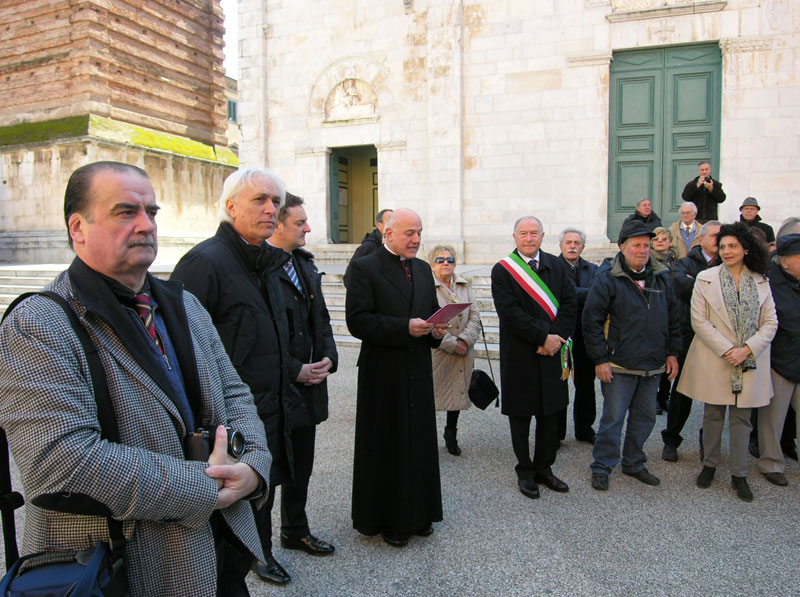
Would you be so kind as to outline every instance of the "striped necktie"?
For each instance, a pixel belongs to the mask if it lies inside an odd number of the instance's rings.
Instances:
[[[293,284],[298,290],[303,295],[303,291],[300,283],[295,269],[293,266],[291,257],[283,266]]]
[[[162,355],[164,354],[164,348],[160,337],[155,327],[152,303],[149,294],[145,292],[136,295],[135,300],[135,308],[148,334],[159,349]]]

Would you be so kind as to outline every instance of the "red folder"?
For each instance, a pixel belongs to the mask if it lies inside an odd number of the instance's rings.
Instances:
[[[425,321],[428,323],[445,323],[447,322],[469,307],[473,303],[469,302],[470,303],[451,303],[444,306],[438,310]]]

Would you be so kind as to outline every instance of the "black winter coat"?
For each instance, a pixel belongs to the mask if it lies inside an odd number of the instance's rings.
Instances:
[[[295,381],[304,363],[315,362],[327,357],[332,361],[331,374],[337,370],[338,355],[331,328],[329,315],[322,292],[321,283],[322,277],[313,261],[313,255],[301,248],[292,251],[293,264],[303,290],[302,295],[291,280],[285,270],[281,268],[276,272],[283,294],[289,334],[289,342],[287,364],[288,378]],[[296,413],[297,424],[293,428],[313,426],[320,423],[328,418],[328,402],[327,379],[320,383],[309,386],[293,382],[294,389],[298,391],[302,400],[300,412]]]
[[[609,362],[619,367],[630,370],[655,371],[665,366],[667,356],[679,356],[682,346],[678,307],[669,279],[669,270],[651,256],[648,266],[653,268],[653,286],[642,291],[634,281],[624,270],[620,262],[619,252],[610,268],[599,273],[588,295],[583,313],[583,331],[587,354],[596,365]],[[608,319],[607,336],[604,328]]]
[[[429,334],[419,338],[410,336],[408,327],[410,318],[426,319],[439,308],[430,266],[419,259],[408,260],[414,286],[409,284],[398,258],[382,247],[373,253],[350,264],[353,274],[346,298],[346,322],[352,335],[362,340],[358,363],[358,378],[353,475],[352,516],[354,527],[367,532],[389,531],[400,535],[426,529],[432,522],[442,520],[442,510],[431,351],[441,343]]]
[[[718,220],[718,205],[726,200],[726,195],[722,188],[722,183],[716,180],[712,179],[712,190],[710,193],[702,184],[698,189],[697,184],[699,175],[686,184],[682,193],[683,200],[695,203],[698,211],[696,217],[697,220],[704,223],[710,220]]]
[[[754,219],[749,221],[744,219],[740,214],[740,221],[744,223],[749,227],[753,228],[757,228],[763,231],[765,235],[767,243],[775,242],[775,236],[773,228],[769,225],[765,223],[761,220],[760,216],[756,215]]]
[[[383,236],[377,228],[371,232],[366,234],[359,247],[356,248],[349,262],[343,277],[343,284],[347,289],[350,277],[350,263],[368,255],[374,252],[383,245]]]
[[[686,257],[674,262],[672,272],[673,285],[679,307],[681,327],[681,334],[683,342],[683,354],[687,352],[695,333],[691,323],[691,298],[695,282],[698,274],[712,266],[719,265],[719,260],[715,257],[711,264],[707,262],[701,246],[695,246]]]
[[[566,381],[561,380],[561,365],[559,353],[553,356],[537,355],[537,349],[544,344],[549,334],[556,334],[565,339],[573,335],[578,309],[576,290],[564,263],[555,256],[540,251],[539,275],[560,303],[555,320],[551,320],[547,312],[524,290],[503,265],[496,263],[491,272],[492,294],[500,325],[501,412],[506,416],[536,416],[554,414],[566,408],[568,401],[568,389]]]
[[[277,485],[290,478],[292,467],[289,415],[297,406],[297,400],[293,401],[286,366],[289,334],[282,292],[276,273],[290,257],[285,251],[265,244],[259,247],[246,244],[229,223],[222,223],[214,236],[198,244],[183,256],[170,277],[182,281],[186,289],[197,297],[209,313],[233,364],[242,380],[250,387],[258,413],[264,424],[269,449],[273,457],[270,482]]]
[[[771,346],[771,368],[786,379],[794,383],[800,383],[800,362],[798,358],[800,354],[800,282],[783,269],[778,263],[772,262],[768,276],[773,298],[775,303],[779,326]]]
[[[662,222],[656,212],[652,211],[646,218],[641,216],[638,212],[634,211],[634,213],[628,216],[622,224],[632,221],[639,221],[643,223],[651,233],[655,228],[662,226]]]
[[[582,334],[582,312],[590,289],[598,272],[598,266],[579,257],[578,262],[574,268],[569,263],[561,253],[558,260],[562,261],[569,276],[575,285],[577,302],[578,308],[575,329],[573,336],[574,341],[582,343],[583,341]]]

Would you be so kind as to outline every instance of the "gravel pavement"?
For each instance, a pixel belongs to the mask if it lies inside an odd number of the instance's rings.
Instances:
[[[269,586],[250,574],[249,585],[254,596],[270,595],[403,596],[520,595],[799,595],[800,583],[800,467],[792,460],[787,468],[788,488],[773,487],[757,471],[755,459],[751,461],[750,484],[756,498],[749,504],[739,501],[731,488],[726,438],[723,443],[723,460],[711,489],[701,490],[694,485],[700,468],[697,437],[703,410],[696,405],[689,420],[677,463],[662,462],[660,433],[667,416],[660,416],[646,448],[649,470],[661,478],[661,486],[650,487],[615,470],[607,492],[597,492],[590,487],[591,445],[574,441],[572,420],[553,471],[571,486],[569,494],[558,494],[543,488],[540,500],[528,500],[517,489],[508,423],[497,409],[469,409],[459,419],[459,442],[463,452],[458,458],[447,454],[440,437],[440,459],[444,512],[444,522],[434,524],[434,534],[427,538],[413,537],[406,548],[390,547],[378,537],[363,537],[352,529],[350,509],[356,382],[357,348],[341,348],[339,371],[329,379],[331,418],[318,427],[315,469],[311,482],[308,512],[312,533],[336,545],[336,554],[321,559],[276,547],[273,553],[294,579],[284,587]],[[439,433],[444,429],[444,413],[437,413]],[[279,531],[278,516],[273,514],[275,537]],[[598,388],[598,419],[602,402]],[[488,371],[485,360],[476,365]]]

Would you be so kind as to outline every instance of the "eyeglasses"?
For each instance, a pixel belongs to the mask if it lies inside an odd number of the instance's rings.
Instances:
[[[456,260],[452,257],[437,257],[434,259],[434,263],[439,264],[446,262],[450,264],[454,264]]]

